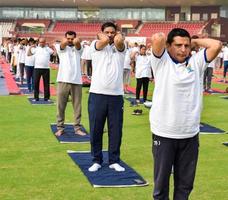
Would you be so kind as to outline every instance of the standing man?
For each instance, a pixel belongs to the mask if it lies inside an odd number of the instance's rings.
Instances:
[[[44,92],[44,101],[49,101],[50,97],[50,68],[49,66],[50,56],[55,53],[55,49],[54,46],[51,46],[51,48],[46,45],[46,39],[44,38],[40,38],[38,48],[37,46],[35,49],[33,44],[29,49],[28,54],[28,56],[30,56],[34,55],[35,59],[34,74],[34,99],[35,101],[39,101],[39,90],[40,80],[41,76],[43,78]]]
[[[224,48],[223,49],[223,59],[224,69],[223,73],[224,83],[226,83],[226,74],[228,70],[228,44],[226,43]]]
[[[35,40],[32,38],[31,37],[28,41],[28,45],[26,46],[25,63],[26,76],[27,82],[28,91],[31,92],[34,90],[34,78],[33,76],[35,59],[33,54],[33,56],[28,56],[28,53],[30,46],[35,44]]]
[[[75,134],[82,135],[82,136],[87,135],[80,129],[81,111],[82,87],[81,69],[80,64],[81,48],[80,39],[76,35],[75,31],[68,31],[65,33],[65,37],[60,44],[56,47],[60,62],[58,71],[57,80],[58,84],[57,91],[57,127],[58,131],[54,135],[59,136],[64,133],[64,129],[65,111],[69,96],[70,94],[71,96],[74,113],[74,126]]]
[[[221,42],[216,40],[206,38],[204,39],[191,39],[189,34],[186,30],[179,28],[174,28],[168,35],[167,42],[164,33],[157,33],[152,36],[152,50],[153,54],[151,58],[155,81],[155,87],[153,95],[153,104],[150,113],[150,123],[153,134],[154,179],[154,189],[153,196],[154,200],[169,200],[169,182],[172,166],[174,167],[174,200],[187,200],[192,189],[195,175],[198,157],[199,139],[198,135],[199,131],[200,119],[202,103],[202,82],[203,74],[209,62],[215,58],[221,49]],[[204,48],[189,58],[192,44]]]
[[[102,148],[102,141],[104,125],[107,118],[109,143],[108,149],[109,157],[109,167],[117,171],[123,171],[126,169],[119,165],[120,157],[120,150],[122,134],[123,114],[123,71],[125,52],[125,47],[123,35],[119,33],[118,34],[116,25],[110,22],[105,22],[101,28],[102,32],[98,33],[98,39],[92,42],[90,51],[93,68],[93,72],[92,76],[88,106],[90,127],[91,153],[93,157],[93,165],[88,170],[92,172],[97,171],[101,166],[103,161]]]

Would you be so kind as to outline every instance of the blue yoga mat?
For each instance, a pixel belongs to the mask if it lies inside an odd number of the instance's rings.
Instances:
[[[201,123],[200,126],[200,134],[224,134],[225,132],[225,131],[216,127],[209,125],[205,123]]]
[[[9,95],[9,90],[8,92],[7,86],[5,80],[5,78],[1,78],[0,76],[0,96],[5,96]]]
[[[84,136],[76,135],[74,129],[73,124],[65,124],[64,133],[63,135],[59,136],[60,137],[55,136],[60,143],[86,143],[90,142],[90,136],[86,130],[83,126],[81,126],[81,130],[88,134]],[[57,128],[56,124],[51,124],[51,129],[53,134],[55,135],[56,131],[57,133]]]
[[[137,105],[136,100],[134,97],[127,97],[125,98],[129,101],[131,106],[133,106]],[[140,98],[140,104],[143,104],[144,102],[142,98]]]
[[[32,95],[33,93],[33,91],[30,91],[26,88],[20,88],[21,93],[25,95]]]
[[[221,96],[221,98],[228,100],[228,96]]]
[[[52,100],[48,101],[44,101],[44,99],[43,98],[39,98],[39,101],[32,101],[35,99],[31,97],[29,97],[28,100],[32,105],[53,105],[54,103]]]
[[[148,182],[143,179],[137,172],[122,161],[120,161],[120,165],[124,167],[126,171],[122,172],[117,172],[113,169],[110,169],[108,163],[107,164],[108,157],[108,153],[107,151],[103,151],[103,155],[104,163],[102,164],[102,168],[95,172],[89,172],[88,169],[93,163],[92,162],[91,152],[82,152],[68,151],[68,154],[72,159],[79,167],[84,174],[87,178],[93,187],[124,187],[143,186],[147,186]]]

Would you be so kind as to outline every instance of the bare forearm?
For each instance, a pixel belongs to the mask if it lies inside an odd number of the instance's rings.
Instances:
[[[27,56],[32,56],[33,55],[31,51],[31,48],[33,47],[29,47],[28,51]]]
[[[123,51],[125,47],[124,40],[125,40],[124,36],[120,33],[119,33],[115,36],[114,40],[114,44],[119,51]]]
[[[191,43],[193,43],[191,44],[197,46],[201,47],[206,48],[206,53],[207,59],[208,61],[212,61],[218,54],[221,51],[222,45],[221,41],[209,38],[204,38],[202,39],[192,39]]]
[[[164,51],[166,44],[166,37],[164,33],[157,33],[153,35],[152,36],[151,40],[152,46],[152,51],[155,55],[159,57],[160,56],[161,56]]]
[[[109,37],[102,33],[98,33],[97,38],[98,36],[98,41],[96,43],[96,49],[100,50],[107,46],[109,43],[110,42]]]

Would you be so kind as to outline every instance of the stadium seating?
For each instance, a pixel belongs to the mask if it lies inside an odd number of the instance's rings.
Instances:
[[[17,19],[16,24],[17,27],[23,26],[22,25],[27,23],[28,24],[35,24],[33,25],[38,24],[42,24],[46,27],[45,28],[46,31],[51,23],[51,20],[49,19]]]
[[[204,28],[204,22],[155,22],[149,23],[149,22],[144,24],[139,32],[140,37],[141,36],[150,37],[153,33],[160,32],[164,32],[166,35],[171,29],[175,28],[180,27],[178,28],[183,28],[189,31],[190,35],[193,35],[201,33],[203,28]]]
[[[2,27],[2,31],[1,34],[2,32],[2,37],[11,37],[11,36],[10,32],[14,30],[15,29],[15,25],[14,21],[0,21],[0,26]]]

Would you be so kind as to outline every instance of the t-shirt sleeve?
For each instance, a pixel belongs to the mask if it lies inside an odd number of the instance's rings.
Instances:
[[[208,66],[209,62],[207,59],[206,54],[206,49],[202,49],[194,55],[194,59],[197,64],[197,67],[199,67],[201,74],[203,73]]]
[[[34,47],[31,48],[31,53],[34,54],[36,53],[36,48]]]
[[[49,46],[48,49],[48,51],[50,55],[54,53],[53,48],[52,50]]]
[[[154,55],[153,51],[150,57],[151,63],[150,61],[152,69],[155,74],[157,70],[162,64],[166,58],[167,56],[167,52],[165,49],[161,56],[157,57],[159,56]]]

